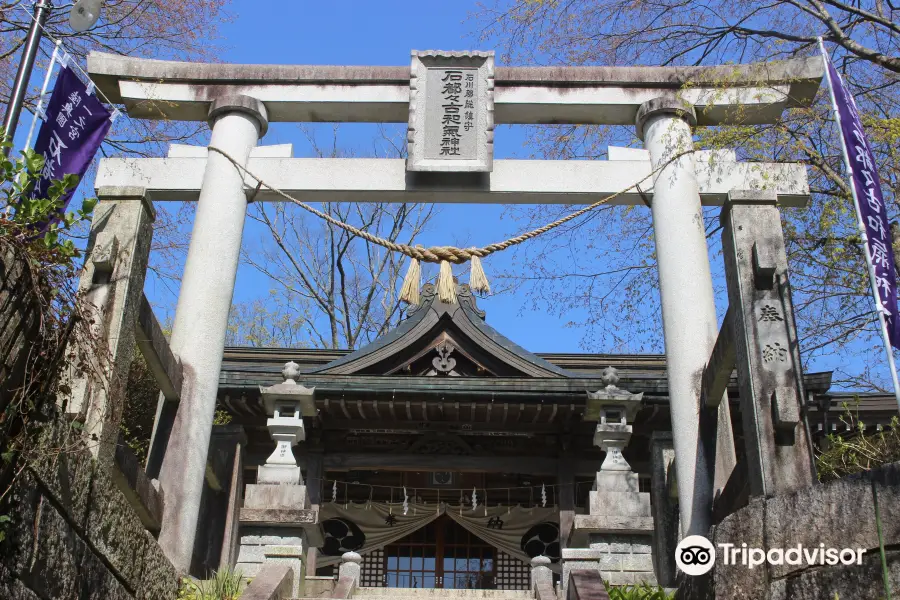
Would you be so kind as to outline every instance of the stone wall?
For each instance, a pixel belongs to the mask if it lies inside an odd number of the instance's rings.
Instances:
[[[5,539],[0,546],[0,598],[15,600],[60,600],[94,598],[109,600],[173,600],[177,594],[178,578],[175,570],[109,475],[103,470],[79,441],[74,429],[66,422],[54,421],[44,427],[39,447],[45,449],[35,463],[22,471],[1,511],[10,516]]]
[[[570,571],[585,570],[599,571],[603,579],[613,585],[619,585],[641,583],[656,584],[651,551],[651,535],[625,534],[617,535],[607,534],[591,534],[590,548],[566,548],[563,552],[563,582],[568,582]]]
[[[839,598],[843,600],[867,600],[884,597],[876,522],[875,502],[877,497],[891,586],[894,591],[900,590],[900,490],[900,463],[894,463],[868,473],[814,486],[791,494],[768,499],[756,498],[712,528],[712,541],[716,546],[717,556],[715,569],[703,577],[681,577],[678,598],[691,600],[719,598],[765,600],[814,600]],[[764,550],[796,548],[799,543],[806,549],[835,548],[865,549],[862,564],[829,566],[825,565],[764,565],[751,569],[743,565],[724,565],[719,544],[743,545]]]

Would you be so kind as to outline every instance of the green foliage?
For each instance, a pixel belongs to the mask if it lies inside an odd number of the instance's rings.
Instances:
[[[246,585],[246,581],[241,574],[230,570],[214,571],[211,579],[201,581],[188,579],[184,579],[177,596],[178,600],[238,600]]]
[[[611,600],[670,600],[674,598],[674,594],[667,593],[665,589],[659,586],[652,586],[645,583],[635,585],[614,586],[606,583],[607,591]]]
[[[26,241],[34,238],[41,239],[44,247],[53,255],[64,261],[78,256],[79,252],[71,240],[62,235],[83,221],[90,221],[97,199],[85,199],[80,210],[63,213],[63,196],[78,184],[78,175],[66,174],[62,180],[53,180],[45,194],[32,198],[29,193],[39,178],[44,165],[44,158],[30,150],[25,150],[20,159],[14,160],[4,157],[0,163],[0,212],[0,236]],[[8,148],[12,145],[7,142],[0,144],[0,148]]]
[[[840,419],[852,433],[848,435],[829,434],[822,445],[816,457],[818,475],[821,482],[830,481],[844,476],[867,471],[889,463],[900,461],[900,420],[897,416],[893,417],[890,425],[882,430],[874,432],[859,419],[857,406],[852,407],[847,403],[843,403],[844,412]]]
[[[233,419],[232,415],[226,411],[222,409],[217,409],[215,413],[214,418],[213,425],[227,425],[231,423]]]

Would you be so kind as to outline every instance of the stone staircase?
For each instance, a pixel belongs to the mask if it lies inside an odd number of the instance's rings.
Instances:
[[[526,590],[459,589],[390,588],[381,587],[361,587],[356,589],[350,600],[536,600],[533,592]],[[311,598],[291,600],[313,600]]]
[[[534,600],[534,593],[528,590],[502,590],[480,589],[433,589],[409,588],[359,587],[352,596],[353,600]]]

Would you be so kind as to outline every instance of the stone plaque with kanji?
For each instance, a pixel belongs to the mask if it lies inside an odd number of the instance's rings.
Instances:
[[[493,158],[493,112],[494,52],[464,52],[412,51],[407,169],[411,171],[472,172],[491,172]]]

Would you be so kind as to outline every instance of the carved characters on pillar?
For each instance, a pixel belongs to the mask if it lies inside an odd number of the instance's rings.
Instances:
[[[643,393],[633,394],[617,387],[620,378],[617,369],[608,366],[601,374],[601,380],[605,384],[604,388],[596,392],[588,392],[588,398],[585,419],[598,421],[593,442],[607,453],[601,467],[601,471],[631,471],[631,467],[623,457],[622,451],[629,441],[632,433],[632,422],[642,403]]]

